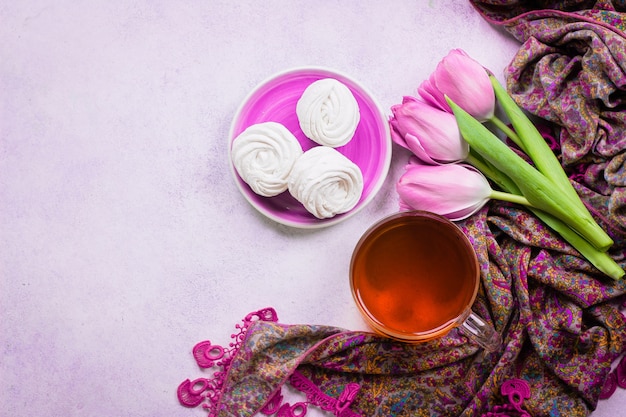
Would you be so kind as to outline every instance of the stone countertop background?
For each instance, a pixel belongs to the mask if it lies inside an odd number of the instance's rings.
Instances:
[[[302,230],[279,225],[257,213],[240,194],[228,168],[227,135],[235,110],[252,88],[270,75],[293,67],[324,66],[349,74],[368,88],[386,110],[413,91],[450,49],[462,48],[502,79],[502,71],[518,48],[517,41],[483,20],[466,1],[325,1],[312,6],[309,1],[110,1],[25,1],[0,3],[0,350],[0,416],[202,416],[205,411],[180,407],[175,392],[179,382],[200,376],[190,352],[195,343],[205,340],[227,345],[235,326],[247,313],[272,305],[282,322],[326,324],[355,330],[367,329],[352,302],[347,277],[351,252],[360,235],[376,220],[398,210],[394,186],[409,155],[395,145],[391,170],[383,188],[369,206],[346,221],[326,229]],[[600,404],[593,417],[615,417],[626,407],[626,393],[622,390]],[[324,415],[311,407],[308,415]]]

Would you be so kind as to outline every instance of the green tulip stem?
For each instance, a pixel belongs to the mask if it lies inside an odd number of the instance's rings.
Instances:
[[[557,218],[547,213],[540,210],[531,208],[531,211],[548,226],[555,231],[563,238],[593,265],[600,271],[615,280],[620,279],[625,275],[625,271],[621,268],[617,262],[610,257],[608,253],[597,249],[581,236],[564,223]]]
[[[466,161],[476,168],[503,190],[509,193],[520,195],[522,194],[512,180],[507,176],[481,157],[474,151],[471,149]]]
[[[612,240],[590,215],[588,211],[581,209],[579,205],[572,204],[569,198],[559,192],[559,187],[518,155],[481,123],[475,119],[446,96],[447,100],[453,111],[461,134],[473,149],[485,160],[512,180],[519,189],[524,197],[535,207],[549,213],[563,221],[579,233],[594,246],[601,250],[606,250],[613,244]]]
[[[537,169],[561,189],[564,195],[571,200],[572,204],[583,210],[588,211],[577,192],[572,185],[560,162],[537,128],[494,76],[490,74],[490,78],[496,98],[513,126],[521,144],[517,144],[530,158]]]
[[[496,116],[494,115],[491,119],[487,120],[492,123],[506,135],[510,139],[524,152],[526,153],[525,145],[520,138],[509,126]]]
[[[501,191],[496,190],[492,190],[490,196],[491,199],[499,200],[504,201],[532,207],[532,204],[524,197],[520,195],[513,194]]]
[[[566,224],[557,218],[539,209],[529,206],[529,210],[542,221],[551,229],[557,233],[574,248],[586,259],[601,272],[613,279],[620,279],[625,275],[625,271],[606,252],[598,250],[586,240],[573,230]],[[466,159],[467,162],[479,170],[499,187],[507,193],[512,194],[521,194],[521,192],[512,180],[500,171],[495,168],[474,151],[470,148],[470,153]]]
[[[487,177],[493,181],[498,185],[502,187],[502,185],[499,180],[503,174],[486,161],[478,154],[471,147],[468,155],[464,160],[473,166],[480,171]]]

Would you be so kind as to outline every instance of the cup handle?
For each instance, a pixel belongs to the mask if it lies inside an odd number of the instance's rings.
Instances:
[[[459,328],[462,333],[485,349],[488,352],[493,352],[499,349],[501,342],[501,336],[497,333],[493,327],[473,312],[470,312],[466,319],[462,322]]]

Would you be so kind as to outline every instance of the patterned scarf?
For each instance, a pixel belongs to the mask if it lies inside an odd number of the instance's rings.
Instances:
[[[399,343],[371,334],[325,326],[280,324],[275,311],[269,308],[252,313],[239,326],[228,348],[202,341],[192,351],[199,367],[218,370],[210,379],[203,375],[179,384],[178,395],[183,406],[202,406],[210,416],[304,415],[308,405],[315,405],[337,416],[561,416],[587,416],[596,406],[611,370],[611,363],[626,351],[626,320],[620,311],[626,284],[604,277],[571,247],[522,207],[492,201],[475,215],[459,224],[471,241],[482,265],[482,286],[472,310],[491,321],[504,340],[500,350],[487,354],[454,330],[442,339],[415,345]],[[600,224],[616,242],[609,254],[626,268],[626,165],[626,22],[626,1],[535,1],[531,9],[524,0],[470,0],[478,12],[492,24],[501,26],[521,42],[521,47],[506,71],[507,89],[524,109],[544,120],[551,134],[547,135],[576,188]],[[287,383],[306,394],[307,400],[293,405],[285,402],[280,389]]]

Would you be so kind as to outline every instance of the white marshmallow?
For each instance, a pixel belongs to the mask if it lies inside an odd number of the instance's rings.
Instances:
[[[335,147],[343,146],[349,142],[354,135],[360,119],[360,112],[357,101],[349,88],[334,78],[325,78],[311,83],[305,90],[298,101],[296,107],[296,111],[300,127],[306,136],[320,145]]]
[[[247,183],[256,194],[267,197],[275,196],[287,190],[287,180],[295,162],[303,153],[302,147],[295,136],[282,124],[274,122],[266,122],[253,125],[246,129],[234,139],[231,149],[231,158],[237,172],[243,181]]]
[[[364,185],[362,173],[359,167],[349,159],[333,148],[323,146],[319,146],[310,149],[302,154],[295,163],[288,180],[288,189],[291,195],[302,204],[311,214],[320,219],[329,218],[349,211],[356,206],[362,194]]]

